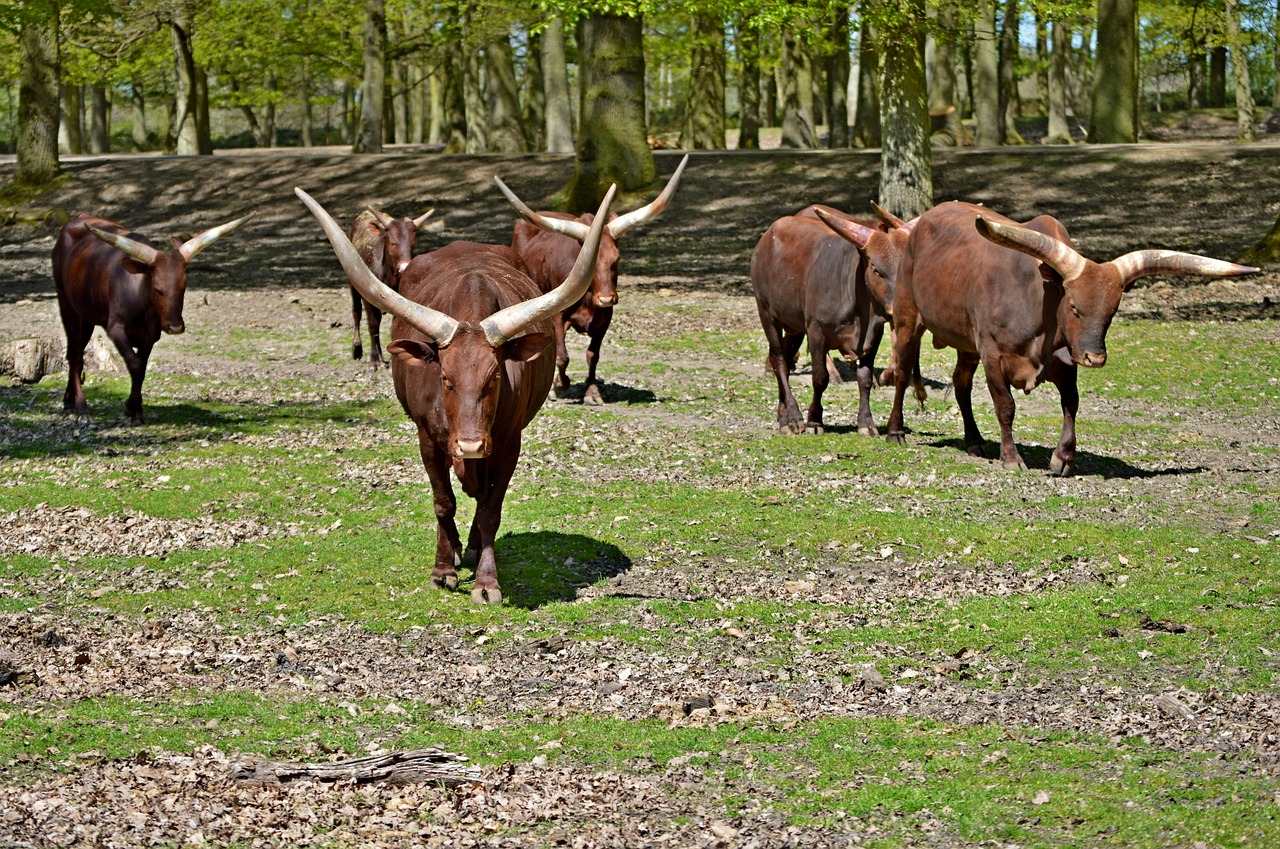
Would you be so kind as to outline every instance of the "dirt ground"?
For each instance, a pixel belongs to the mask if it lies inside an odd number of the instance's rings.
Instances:
[[[917,716],[958,723],[997,720],[1015,729],[1061,729],[1107,737],[1139,734],[1190,751],[1238,753],[1253,767],[1280,759],[1280,700],[1272,695],[1185,695],[1173,706],[1154,703],[1157,681],[1132,689],[1106,687],[1098,675],[977,691],[941,672],[922,687],[886,685],[839,664],[814,656],[807,674],[768,680],[739,673],[713,658],[752,651],[731,637],[715,636],[681,658],[631,657],[634,673],[624,689],[602,666],[613,647],[599,643],[550,644],[518,634],[497,665],[476,650],[474,636],[438,629],[407,636],[370,636],[356,624],[320,619],[286,633],[225,634],[208,613],[184,612],[142,631],[116,619],[85,622],[51,610],[0,619],[0,655],[43,635],[69,633],[117,658],[113,665],[68,669],[65,658],[35,670],[58,700],[111,694],[145,698],[218,681],[219,686],[387,703],[409,697],[454,710],[459,723],[483,724],[488,710],[554,715],[570,711],[712,723],[717,716],[802,721],[821,716]],[[8,809],[41,810],[49,827],[42,837],[12,845],[249,840],[264,832],[292,845],[471,845],[470,835],[541,823],[505,844],[834,846],[876,836],[874,822],[843,830],[793,829],[780,823],[763,786],[731,786],[682,761],[620,774],[534,761],[487,772],[488,789],[456,793],[422,785],[390,791],[348,787],[319,800],[303,786],[282,786],[262,794],[230,783],[225,753],[203,749],[122,763],[86,758],[74,775],[52,774],[33,787],[0,789],[0,835]],[[256,208],[259,216],[229,242],[211,249],[193,264],[186,317],[191,332],[159,343],[151,374],[253,375],[263,364],[197,350],[198,340],[240,328],[327,327],[339,352],[349,339],[349,300],[328,246],[291,190],[301,185],[343,220],[367,201],[400,215],[435,207],[446,231],[420,237],[420,251],[456,238],[506,242],[512,215],[491,181],[496,173],[533,206],[542,206],[564,182],[572,163],[565,157],[391,155],[359,158],[333,153],[245,153],[202,159],[146,157],[70,161],[68,182],[31,208],[100,214],[156,235],[202,230]],[[936,197],[980,201],[1017,219],[1048,212],[1064,220],[1084,254],[1100,260],[1137,248],[1163,247],[1233,259],[1268,229],[1280,213],[1280,145],[1193,144],[936,152]],[[627,236],[618,316],[611,334],[642,340],[667,304],[697,307],[681,312],[682,329],[758,326],[746,272],[751,248],[771,220],[815,201],[859,211],[876,195],[877,156],[860,152],[694,154],[673,206],[657,224]],[[1071,563],[1034,575],[992,567],[979,575],[922,562],[889,580],[873,571],[833,583],[822,599],[857,604],[874,619],[907,598],[1034,593],[1047,586],[1106,581],[1090,568]],[[0,228],[0,340],[60,334],[48,260],[56,226]],[[1121,318],[1280,318],[1280,272],[1269,269],[1254,278],[1227,282],[1145,280],[1124,302]],[[620,592],[682,598],[694,582],[711,597],[786,598],[818,592],[811,581],[703,573],[683,577],[639,561],[607,582],[579,589],[581,598]],[[1205,411],[1189,413],[1189,425],[1233,429],[1244,455],[1229,459],[1180,449],[1169,465],[1207,469],[1225,499],[1247,499],[1248,483],[1277,474],[1280,418],[1217,423]],[[95,539],[101,550],[159,552],[180,546],[218,546],[282,532],[256,524],[154,523],[140,517],[125,533]],[[286,341],[263,355],[282,384],[321,385],[335,401],[384,390],[340,357],[303,357]],[[50,510],[21,517],[48,552],[88,553],[71,517]],[[1064,482],[1067,494],[1106,498],[1128,482],[1095,477]],[[133,799],[171,798],[165,822],[130,820]],[[706,812],[726,792],[748,799],[735,823],[720,822]],[[911,826],[919,843],[945,846],[949,837],[927,811]],[[1017,664],[982,659],[972,672],[1008,682],[1018,679]],[[1176,499],[1189,497],[1155,469],[1142,491]],[[379,473],[420,482],[422,470],[409,461]],[[764,413],[757,422],[722,420],[724,428],[770,429]],[[798,468],[794,480],[776,481],[781,492],[809,485]],[[679,153],[657,155],[663,176],[675,169]],[[695,753],[739,764],[744,752]],[[1244,322],[1241,332],[1274,334],[1267,326]],[[1040,477],[1008,485],[1041,489]],[[141,455],[166,450],[141,440]],[[1178,704],[1199,718],[1181,723]]]

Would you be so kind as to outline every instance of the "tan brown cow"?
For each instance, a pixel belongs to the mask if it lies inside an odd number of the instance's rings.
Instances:
[[[769,350],[769,367],[777,379],[779,394],[777,418],[779,428],[795,433],[806,431],[821,433],[824,428],[822,398],[830,380],[830,361],[826,353],[834,348],[856,364],[859,389],[858,431],[866,436],[877,434],[869,403],[875,357],[889,316],[898,262],[907,238],[906,230],[880,226],[877,221],[860,220],[834,209],[818,205],[807,207],[796,215],[779,218],[763,234],[752,254],[751,274],[758,310]],[[807,339],[812,363],[813,395],[807,417],[802,417],[788,381],[801,340]]]
[[[571,385],[567,374],[568,356],[565,336],[569,327],[589,338],[586,360],[588,372],[583,402],[593,405],[603,404],[603,400],[596,374],[601,345],[618,302],[617,281],[620,252],[616,241],[631,229],[658,216],[668,207],[688,161],[686,154],[660,195],[648,205],[624,214],[613,216],[606,226],[597,257],[591,288],[576,302],[564,310],[555,320],[557,375],[554,390],[558,398],[567,395]],[[532,211],[496,176],[496,183],[523,219],[514,225],[512,246],[526,262],[534,279],[545,292],[554,288],[572,266],[593,219],[589,213],[576,218],[564,213]]]
[[[414,244],[418,230],[424,226],[433,213],[433,209],[415,218],[394,218],[370,206],[353,221],[347,234],[368,266],[380,280],[394,290],[398,290],[400,273],[406,268],[412,257]],[[366,315],[370,340],[370,363],[375,370],[384,363],[380,339],[381,312],[376,306],[366,303],[355,287],[351,286],[353,325],[352,359],[359,360],[363,355],[360,327],[362,310]]]
[[[86,417],[89,413],[82,386],[84,351],[96,325],[103,327],[125,361],[133,384],[124,409],[134,424],[143,422],[141,390],[150,354],[162,332],[180,334],[186,329],[182,314],[186,285],[187,264],[200,252],[220,238],[235,231],[255,214],[250,214],[185,241],[172,238],[173,251],[160,251],[144,236],[106,219],[82,215],[63,226],[52,252],[52,266],[60,313],[67,340],[68,382],[64,397],[64,412]]]
[[[437,587],[455,589],[464,552],[455,523],[456,501],[449,476],[450,469],[477,505],[465,552],[476,556],[473,602],[496,604],[502,601],[494,549],[504,498],[519,458],[522,431],[546,400],[554,374],[551,319],[586,291],[614,192],[610,189],[566,279],[549,293],[542,293],[517,254],[509,247],[458,241],[414,258],[401,274],[399,294],[376,278],[334,220],[301,189],[294,190],[321,223],[350,282],[372,303],[395,316],[388,350],[397,398],[417,427],[419,449],[433,492],[438,535],[431,581]]]
[[[981,363],[1001,429],[1001,461],[1006,469],[1027,468],[1013,441],[1014,388],[1028,392],[1046,380],[1058,386],[1063,414],[1062,435],[1049,463],[1052,474],[1065,476],[1073,473],[1076,453],[1075,420],[1078,408],[1077,366],[1102,367],[1107,360],[1105,337],[1125,291],[1142,275],[1161,274],[1225,277],[1255,273],[1258,269],[1185,253],[1160,250],[1133,251],[1109,262],[1094,262],[1076,252],[1063,224],[1048,215],[1020,224],[985,207],[957,201],[940,205],[922,215],[911,234],[899,272],[894,304],[894,350],[900,365],[886,439],[901,444],[905,439],[902,405],[908,363],[918,364],[921,335],[929,329],[936,348],[955,347],[958,359],[953,375],[955,397],[964,421],[964,436],[967,452],[981,457],[986,446],[973,418],[971,395],[973,374]]]

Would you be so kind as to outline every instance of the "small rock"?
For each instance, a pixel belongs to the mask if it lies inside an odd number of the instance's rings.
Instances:
[[[1172,695],[1165,694],[1155,698],[1155,705],[1164,713],[1174,719],[1181,719],[1193,724],[1198,721],[1195,711]]]
[[[871,693],[884,693],[887,689],[883,676],[874,666],[865,666],[860,674],[859,686],[864,692]]]

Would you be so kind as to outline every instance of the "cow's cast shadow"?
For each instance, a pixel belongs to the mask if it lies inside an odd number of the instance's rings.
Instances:
[[[606,407],[610,404],[647,404],[656,403],[658,399],[656,394],[650,390],[631,387],[619,384],[601,382],[600,391]],[[549,403],[584,404],[587,383],[575,383],[565,392],[559,396],[553,395],[548,396]]]
[[[579,589],[624,573],[632,566],[631,560],[617,546],[588,536],[550,531],[519,531],[499,536],[494,544],[504,603],[527,610],[534,610],[551,603],[574,601]],[[474,576],[462,570],[459,590],[468,592]]]
[[[1077,447],[1073,477],[1099,477],[1107,479],[1141,479],[1202,473],[1208,470],[1204,466],[1152,469],[1135,466],[1123,460],[1082,450]],[[1017,443],[1018,450],[1031,473],[1047,473],[1054,448],[1050,446],[1028,445],[1024,443]],[[962,438],[938,438],[921,444],[940,449],[955,451],[963,455],[967,452]],[[973,458],[977,461],[991,462],[994,467],[998,467],[999,445],[997,441],[988,440],[985,458]]]

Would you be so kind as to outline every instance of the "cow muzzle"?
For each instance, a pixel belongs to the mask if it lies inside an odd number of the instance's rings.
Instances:
[[[181,334],[185,332],[185,325],[182,321],[175,323],[171,323],[166,326],[162,327],[163,331],[170,334],[177,335]]]
[[[1076,359],[1077,364],[1089,368],[1100,368],[1105,365],[1107,358],[1106,351],[1102,352],[1086,352]]]
[[[396,267],[397,274],[402,274],[409,264],[409,262],[407,261],[399,263]]]
[[[611,307],[616,305],[618,301],[617,294],[613,295],[596,295],[594,298],[594,302],[597,307]]]
[[[460,459],[480,459],[486,457],[487,453],[484,440],[459,440],[455,442],[454,453],[455,458]]]

